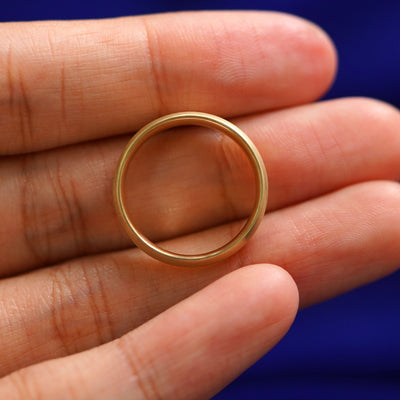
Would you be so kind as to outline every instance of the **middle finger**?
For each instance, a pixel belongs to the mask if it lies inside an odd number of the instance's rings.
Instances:
[[[0,212],[0,243],[5,243],[0,274],[4,276],[87,254],[117,250],[131,245],[115,215],[112,196],[112,182],[117,160],[126,142],[127,138],[119,138],[27,156],[3,160],[0,166],[2,208]],[[398,112],[386,105],[369,100],[348,99],[321,103],[273,113],[249,117],[234,121],[253,139],[265,161],[270,181],[269,210],[281,208],[325,193],[353,183],[375,179],[400,180],[400,134],[400,120]],[[163,165],[163,169],[176,171],[169,179],[179,180],[186,170],[191,169],[200,177],[207,165],[216,166],[205,180],[192,180],[180,194],[170,193],[170,197],[165,196],[172,181],[165,180],[166,174],[159,175],[151,188],[144,177],[140,191],[147,194],[146,201],[139,197],[133,200],[132,208],[149,226],[149,234],[161,240],[204,229],[246,216],[251,208],[251,198],[243,188],[248,186],[249,174],[243,173],[241,153],[227,143],[221,148],[220,137],[207,135],[199,139],[197,156],[184,164],[177,155],[174,163]],[[152,218],[162,193],[166,204],[178,204],[173,214],[159,214],[165,228],[152,224]],[[220,186],[225,182],[227,189],[232,172],[240,175],[237,184],[228,196],[221,196]],[[211,215],[199,212],[198,204],[209,210],[216,204],[221,206]],[[226,166],[226,160],[230,160],[222,178],[218,165]],[[189,131],[182,134],[181,140],[192,141]],[[153,161],[149,159],[143,170],[150,169]],[[186,202],[176,201],[183,196]]]

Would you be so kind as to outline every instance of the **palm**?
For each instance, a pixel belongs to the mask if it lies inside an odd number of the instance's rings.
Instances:
[[[295,279],[303,306],[323,300],[392,272],[399,263],[398,244],[400,239],[399,190],[396,180],[400,179],[400,119],[396,110],[372,100],[350,99],[304,105],[320,96],[330,83],[334,70],[334,55],[328,40],[314,28],[296,19],[272,14],[212,14],[163,16],[79,23],[13,24],[0,27],[7,40],[1,47],[2,86],[0,160],[2,212],[0,235],[2,250],[0,293],[0,371],[4,376],[25,366],[91,349],[75,356],[38,365],[0,380],[0,393],[6,398],[69,398],[65,387],[77,398],[129,398],[136,389],[149,398],[202,398],[211,395],[275,344],[287,330],[298,306],[296,289],[288,274],[275,266],[249,267],[234,272],[116,341],[97,347],[125,334],[224,275],[246,265],[265,263],[282,266]],[[117,221],[112,200],[112,180],[117,161],[130,133],[161,114],[189,109],[209,112],[230,118],[252,138],[265,160],[270,181],[269,210],[254,238],[242,251],[225,262],[208,268],[183,269],[162,265],[134,249]],[[177,207],[177,215],[196,215],[192,201],[222,205],[204,227],[195,219],[181,218],[181,223],[170,229],[151,224],[158,239],[173,239],[175,246],[196,246],[197,240],[210,245],[230,231],[233,218],[245,216],[249,202],[242,197],[225,197],[204,191],[198,182],[184,195],[189,201]],[[212,162],[223,165],[227,157],[200,151],[190,168],[195,171]],[[141,211],[142,222],[151,221],[152,208],[139,202],[132,207]],[[233,167],[241,165],[240,156],[228,149]],[[145,179],[142,185],[152,199],[158,198]],[[71,389],[81,378],[86,382],[86,390]],[[133,373],[142,383],[138,389],[128,378]],[[206,144],[213,147],[218,139],[208,135]],[[113,354],[131,353],[123,362]],[[109,383],[111,379],[125,381],[116,388]],[[227,180],[211,173],[216,184]],[[156,180],[155,188],[171,183]],[[223,201],[234,201],[227,208]]]

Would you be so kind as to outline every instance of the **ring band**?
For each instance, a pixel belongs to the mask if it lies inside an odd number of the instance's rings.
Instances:
[[[260,223],[265,212],[268,192],[268,184],[266,170],[262,159],[257,149],[248,136],[232,123],[214,115],[200,112],[182,112],[168,115],[157,119],[145,126],[132,137],[122,155],[117,168],[114,183],[114,197],[116,210],[126,231],[133,242],[142,250],[152,257],[160,261],[177,266],[198,266],[211,264],[229,257],[243,247],[253,234]],[[255,176],[256,194],[253,211],[246,223],[234,238],[219,248],[205,253],[190,255],[181,254],[165,250],[157,246],[146,237],[134,226],[127,213],[123,195],[123,188],[127,167],[131,159],[147,139],[167,129],[183,125],[190,125],[201,126],[214,129],[226,134],[238,144],[249,158]]]

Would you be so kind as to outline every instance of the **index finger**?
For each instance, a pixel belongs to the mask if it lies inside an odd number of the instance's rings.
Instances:
[[[0,47],[0,155],[34,151],[134,131],[150,120],[167,113],[188,110],[211,112],[226,117],[230,117],[307,102],[318,98],[330,84],[335,70],[335,52],[329,39],[319,28],[299,18],[281,14],[260,12],[204,12],[200,13],[180,13],[94,21],[15,23],[0,25],[1,40]]]

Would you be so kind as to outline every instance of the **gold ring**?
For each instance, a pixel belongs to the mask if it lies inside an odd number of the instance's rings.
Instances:
[[[210,114],[198,112],[183,112],[172,114],[159,118],[148,124],[136,133],[129,142],[120,159],[116,172],[114,183],[114,197],[116,209],[124,227],[133,242],[142,250],[152,257],[160,261],[177,266],[194,266],[207,265],[229,257],[243,247],[255,231],[262,219],[266,208],[268,189],[267,175],[263,161],[256,147],[246,134],[233,124],[219,117]],[[122,190],[128,163],[145,141],[164,130],[183,125],[196,125],[215,129],[227,135],[237,143],[244,151],[248,157],[255,175],[256,193],[253,211],[246,223],[235,237],[227,243],[215,250],[204,253],[192,255],[186,255],[168,251],[157,246],[146,237],[134,226],[127,213]]]

